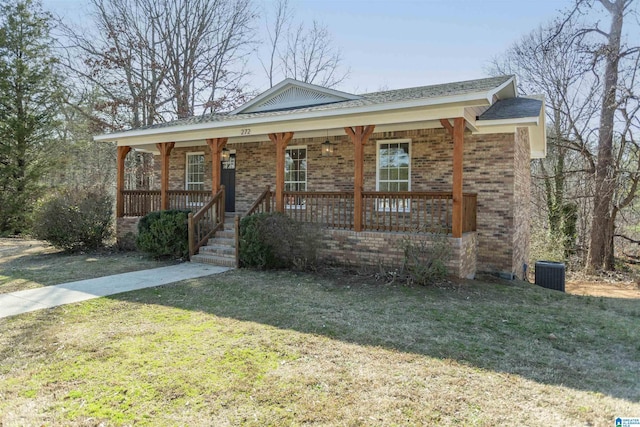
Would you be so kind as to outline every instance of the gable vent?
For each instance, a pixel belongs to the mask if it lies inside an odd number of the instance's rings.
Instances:
[[[332,96],[328,94],[299,87],[294,86],[287,89],[273,97],[269,98],[263,102],[246,111],[247,112],[261,112],[278,110],[292,108],[298,108],[342,101],[345,99],[336,96]]]

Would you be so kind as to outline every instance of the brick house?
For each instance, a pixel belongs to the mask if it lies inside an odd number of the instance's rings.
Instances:
[[[134,229],[138,219],[149,211],[171,208],[188,208],[194,210],[190,234],[193,259],[215,262],[224,251],[215,243],[234,239],[236,233],[228,221],[225,227],[224,212],[243,215],[266,210],[278,210],[296,219],[321,224],[324,237],[322,256],[340,262],[393,264],[403,257],[398,242],[405,237],[430,241],[436,235],[446,235],[454,253],[449,265],[453,275],[472,278],[477,271],[495,272],[522,278],[529,250],[530,160],[546,155],[544,101],[517,96],[515,76],[500,77],[356,95],[287,79],[229,113],[196,117],[95,137],[97,141],[115,141],[118,147],[117,224],[118,236]],[[156,154],[158,188],[144,191],[124,189],[124,158],[132,148]]]

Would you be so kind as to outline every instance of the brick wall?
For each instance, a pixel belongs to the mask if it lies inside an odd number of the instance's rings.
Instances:
[[[527,130],[519,129],[517,138],[514,134],[497,134],[475,135],[465,133],[464,154],[463,191],[477,193],[477,271],[503,272],[521,275],[522,265],[528,251],[528,201],[530,178]],[[374,191],[376,187],[376,140],[411,139],[411,189],[415,191],[452,191],[452,137],[443,129],[418,129],[418,130],[374,133],[365,147],[364,191]],[[294,138],[290,146],[307,146],[308,191],[353,191],[354,152],[350,139],[346,135],[329,138],[334,144],[334,156],[321,157],[321,145],[327,138]],[[275,145],[266,139],[261,142],[241,144],[229,144],[228,148],[236,150],[236,211],[245,212],[269,184],[275,190]],[[170,161],[170,189],[184,189],[186,152],[205,152],[205,188],[210,188],[211,170],[209,148],[205,147],[177,148],[172,151]],[[156,158],[158,169],[160,161]]]
[[[346,230],[323,230],[322,241],[322,248],[319,252],[320,258],[326,261],[343,265],[363,265],[393,267],[401,267],[404,255],[401,243],[408,236],[400,233],[368,232],[357,232]],[[474,278],[476,271],[476,233],[465,233],[462,238],[456,238],[430,235],[426,234],[409,236],[414,243],[425,242],[427,246],[435,244],[448,244],[451,248],[450,258],[446,264],[451,276],[465,278]]]
[[[116,239],[118,243],[119,247],[124,248],[131,249],[135,248],[135,238],[138,233],[137,228],[139,221],[141,217],[122,217],[116,219]]]
[[[515,173],[514,192],[514,220],[513,243],[513,273],[519,278],[524,278],[524,264],[528,262],[529,247],[530,241],[530,225],[531,209],[530,196],[531,192],[530,153],[530,145],[528,128],[518,128],[516,133],[515,142],[515,156],[514,169]]]

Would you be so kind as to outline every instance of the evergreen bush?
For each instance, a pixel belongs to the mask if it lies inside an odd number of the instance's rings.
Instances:
[[[138,249],[151,255],[157,258],[187,258],[189,254],[188,235],[188,215],[190,211],[186,210],[165,210],[167,211],[153,212],[141,218],[138,224],[138,235],[136,242]]]

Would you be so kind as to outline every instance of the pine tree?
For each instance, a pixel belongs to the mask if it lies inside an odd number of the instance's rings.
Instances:
[[[61,101],[61,79],[56,70],[56,59],[52,52],[53,41],[50,35],[50,16],[43,12],[39,4],[31,0],[20,0],[0,3],[0,235],[20,234],[28,230],[30,214],[40,194],[42,176],[52,164],[50,153],[54,147],[54,131],[57,124],[58,107]]]

